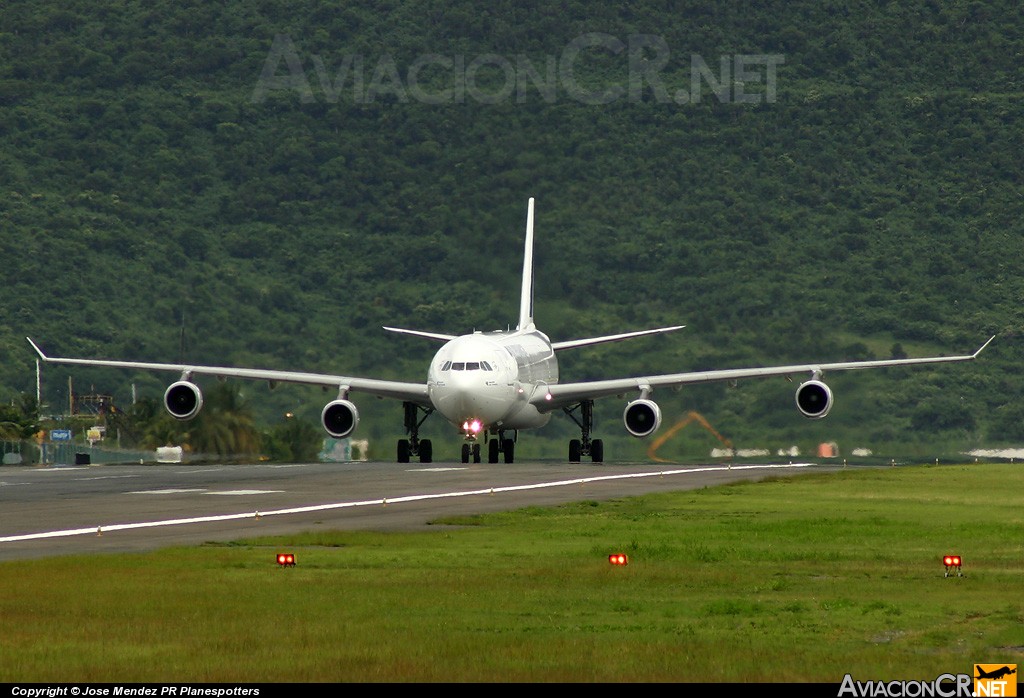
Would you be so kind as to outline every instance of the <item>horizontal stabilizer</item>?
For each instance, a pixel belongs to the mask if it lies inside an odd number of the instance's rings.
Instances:
[[[639,331],[598,337],[557,342],[552,343],[552,348],[556,351],[566,349],[624,340],[637,337],[670,332],[682,329],[684,325]]]
[[[422,331],[389,327],[385,326],[383,329],[390,332],[405,334],[428,338],[433,340],[446,342],[456,338],[456,336],[447,334],[426,332]]]

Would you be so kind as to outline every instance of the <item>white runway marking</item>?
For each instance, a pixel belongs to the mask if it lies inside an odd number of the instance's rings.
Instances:
[[[103,525],[94,527],[35,533],[0,537],[0,543],[83,535],[94,535],[100,532],[106,533],[114,531],[249,519],[254,518],[369,506],[391,505],[408,502],[472,496],[574,485],[614,480],[681,475],[704,472],[786,469],[810,467],[810,462],[783,465],[713,466],[578,478],[551,482],[434,494],[415,495],[290,508],[271,511],[258,511],[236,514],[216,515],[158,521]]]
[[[462,467],[436,467],[434,468],[414,468],[406,470],[406,472],[440,472],[457,471],[468,470],[468,468]]]
[[[201,489],[165,489],[157,490],[137,491],[131,492],[128,494],[177,494],[186,493],[205,492],[205,489],[199,488]]]
[[[230,490],[228,491],[210,491],[204,492],[204,494],[211,495],[220,495],[237,496],[252,495],[267,494],[284,492],[280,490]]]
[[[107,476],[101,476],[81,478],[75,478],[73,481],[79,482],[112,479],[129,479],[143,477],[140,475],[111,475]]]

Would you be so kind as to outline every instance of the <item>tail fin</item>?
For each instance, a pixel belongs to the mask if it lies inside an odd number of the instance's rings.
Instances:
[[[534,318],[534,279],[533,256],[534,224],[534,198],[530,197],[528,207],[522,281],[521,297],[518,330],[530,330],[535,329]]]

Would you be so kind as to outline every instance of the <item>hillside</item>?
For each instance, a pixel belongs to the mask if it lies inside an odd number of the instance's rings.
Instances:
[[[685,322],[687,329],[674,336],[581,351],[565,358],[563,376],[580,378],[765,363],[969,352],[994,333],[1000,336],[976,365],[834,377],[837,405],[826,421],[808,424],[792,406],[792,386],[774,381],[703,387],[663,396],[667,420],[697,408],[736,441],[976,444],[1024,440],[1020,335],[1021,179],[1023,18],[1010,2],[924,3],[915,10],[865,3],[837,12],[811,2],[780,3],[757,9],[688,2],[638,2],[596,10],[584,3],[359,3],[340,9],[316,2],[173,3],[154,9],[139,1],[54,3],[29,0],[5,9],[0,22],[0,254],[5,267],[0,324],[0,399],[35,390],[34,362],[25,334],[53,353],[161,361],[189,360],[421,380],[433,345],[380,332],[383,324],[455,332],[514,324],[526,199],[537,197],[538,322],[555,339]],[[319,391],[250,386],[245,393],[267,422],[289,409],[315,422],[324,398]],[[128,401],[132,381],[144,395],[158,396],[167,377],[92,370],[72,375]],[[368,435],[390,441],[400,432],[400,406],[366,401]],[[50,367],[44,374],[44,403],[65,402],[68,371]],[[601,429],[622,441],[619,400],[602,407]]]

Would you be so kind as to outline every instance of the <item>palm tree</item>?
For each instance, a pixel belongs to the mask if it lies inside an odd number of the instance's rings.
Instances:
[[[181,445],[187,447],[191,452],[220,456],[256,455],[260,449],[260,435],[255,425],[252,413],[235,384],[221,383],[210,389],[204,397],[204,407],[192,421],[184,422],[175,419],[163,411],[153,414],[145,409],[140,409],[140,416],[149,413],[150,417],[144,428],[142,442],[148,449],[169,445]]]
[[[230,383],[223,383],[215,386],[204,399],[204,408],[191,424],[188,430],[186,440],[193,452],[212,454],[221,456],[244,455],[254,455],[260,451],[260,435],[255,426],[253,415],[237,387]]]

